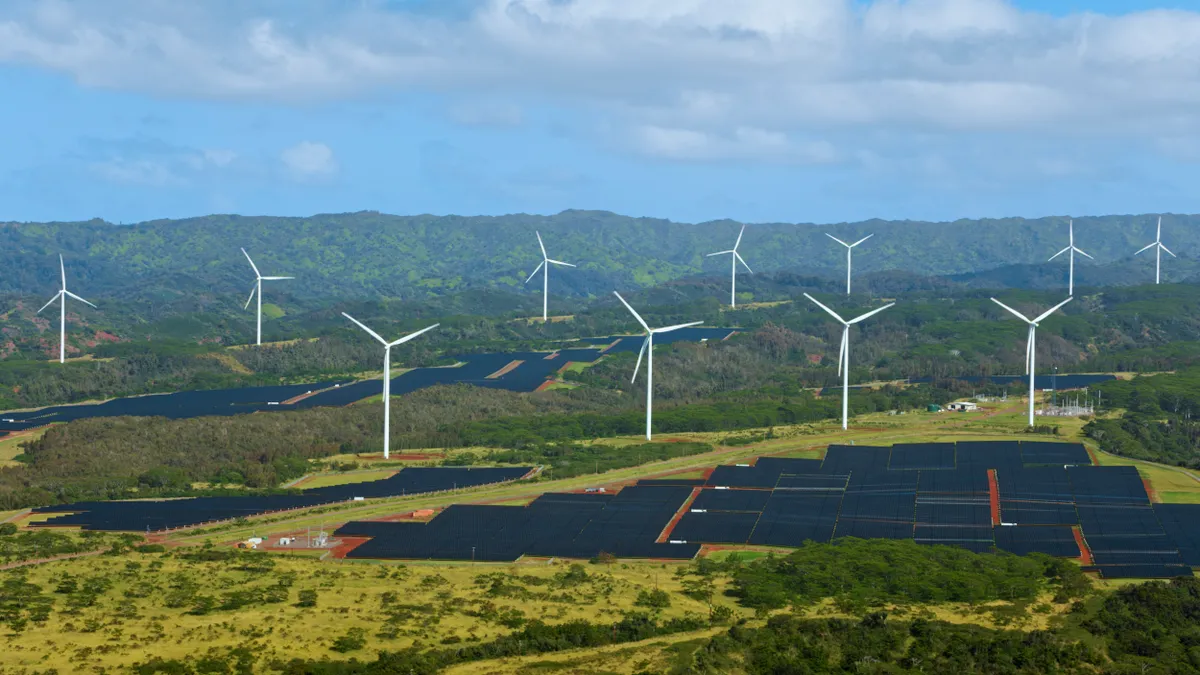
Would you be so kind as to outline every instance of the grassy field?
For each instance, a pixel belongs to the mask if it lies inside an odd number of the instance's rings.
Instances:
[[[17,465],[20,463],[13,460],[16,456],[23,453],[22,444],[40,438],[46,431],[49,427],[42,427],[23,432],[20,432],[8,435],[0,439],[0,467]]]
[[[293,487],[304,489],[368,482],[385,479],[395,474],[394,470],[381,469],[377,470],[354,471],[342,473],[327,473],[315,475],[293,485]]]

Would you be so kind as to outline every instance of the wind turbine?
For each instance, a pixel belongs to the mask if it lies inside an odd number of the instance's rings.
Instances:
[[[1036,318],[1031,320],[1021,313],[994,298],[990,300],[1027,323],[1029,327],[1027,345],[1026,367],[1029,378],[1029,426],[1034,426],[1035,369],[1036,371],[1035,356],[1036,352],[1035,345],[1035,339],[1036,329],[1040,322],[1071,301],[1074,297],[1068,297],[1067,299],[1043,313]]]
[[[1165,251],[1173,257],[1178,257],[1161,243],[1161,215],[1158,219],[1156,238],[1155,242],[1150,244],[1136,252],[1135,255],[1139,254],[1153,247],[1156,247],[1156,284],[1160,283],[1161,252]]]
[[[60,310],[60,363],[65,363],[65,335],[66,313],[66,300],[67,296],[80,301],[94,308],[97,306],[81,297],[67,290],[65,271],[65,266],[62,255],[60,253],[60,269],[62,281],[62,288],[36,313],[39,313],[48,307],[56,301],[61,299]]]
[[[846,292],[848,296],[851,291],[851,256],[853,248],[861,244],[874,235],[872,234],[868,235],[865,237],[852,244],[849,244],[827,233],[826,234],[830,238],[847,248],[847,275]]]
[[[1063,249],[1049,258],[1048,262],[1065,253],[1069,253],[1069,296],[1073,296],[1073,281],[1074,259],[1074,254],[1078,253],[1090,259],[1094,259],[1088,254],[1075,246],[1073,236],[1073,219],[1069,223],[1069,246]]]
[[[577,267],[573,264],[567,263],[549,258],[539,232],[535,231],[543,257],[543,260],[527,279],[526,284],[537,274],[539,270],[543,271],[543,322],[548,321],[548,271],[551,264],[569,267]]]
[[[241,250],[249,262],[256,276],[256,281],[253,287],[244,309],[248,308],[249,304],[257,295],[257,321],[256,344],[261,346],[261,327],[262,305],[262,281],[285,280],[295,279],[294,277],[286,276],[262,276],[258,269],[243,247]]]
[[[739,261],[749,272],[753,274],[753,272],[748,265],[740,255],[737,250],[745,230],[745,225],[743,225],[735,243],[733,249],[707,254],[706,258],[709,257],[726,254],[731,254],[731,308],[736,307],[736,281],[737,265]]]
[[[374,331],[348,314],[343,312],[344,316],[384,345],[383,394],[384,414],[383,459],[389,459],[390,439],[390,391],[391,369],[390,354],[392,348],[408,341],[436,327],[441,324],[435,324],[416,332],[412,333],[392,342],[387,341]]]
[[[635,381],[643,355],[647,356],[646,415],[646,439],[651,440],[652,401],[653,385],[653,338],[655,334],[664,333],[701,324],[703,321],[693,322],[654,329],[650,328],[642,318],[620,295],[614,290],[614,294],[631,313],[638,322],[646,330],[646,336],[639,353],[637,362],[631,382]]]
[[[839,315],[807,293],[803,293],[807,298],[833,317],[843,325],[843,335],[840,348],[839,359],[839,373],[843,378],[842,425],[844,431],[848,426],[848,385],[849,363],[849,327],[866,319],[895,305],[894,301],[888,304],[848,321],[842,319]]]

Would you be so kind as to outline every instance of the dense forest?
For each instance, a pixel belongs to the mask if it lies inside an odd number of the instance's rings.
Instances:
[[[1106,383],[1099,387],[1108,407],[1124,409],[1120,416],[1093,420],[1083,430],[1106,451],[1118,455],[1195,468],[1200,467],[1200,388],[1200,369],[1193,368],[1176,373],[1137,377],[1131,380]]]

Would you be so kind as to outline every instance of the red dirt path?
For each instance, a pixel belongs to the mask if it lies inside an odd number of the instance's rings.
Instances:
[[[349,537],[342,537],[338,545],[332,549],[332,557],[343,560],[350,551],[369,540],[369,538]]]
[[[1090,550],[1087,545],[1078,526],[1073,526],[1072,531],[1076,542],[1080,550],[1080,557],[1081,563],[1085,566],[1089,566],[1093,564],[1093,559]]]
[[[994,527],[1000,526],[1001,520],[999,497],[998,482],[995,469],[988,469],[989,494],[992,522]]]
[[[1152,503],[1161,503],[1161,499],[1156,491],[1152,486],[1150,480],[1143,478],[1142,481],[1145,490],[1149,498]]]

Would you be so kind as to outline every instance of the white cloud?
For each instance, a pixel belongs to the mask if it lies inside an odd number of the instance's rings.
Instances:
[[[301,179],[328,177],[336,173],[338,169],[338,164],[330,147],[322,143],[303,141],[282,151],[280,157],[286,169],[294,176]]]
[[[466,16],[441,18],[385,9],[381,3],[280,3],[272,1],[181,3],[153,0],[86,2],[12,0],[0,6],[0,63],[25,63],[69,74],[84,85],[183,97],[281,101],[342,98],[374,91],[432,91],[452,96],[451,118],[463,124],[520,124],[522,101],[587,108],[647,152],[688,158],[812,156],[816,162],[825,150],[791,140],[884,131],[1065,133],[1088,136],[1189,136],[1200,130],[1200,12],[1156,10],[1113,16],[1082,14],[1059,17],[1019,9],[1006,0],[874,0],[864,7],[852,0],[483,0]],[[324,168],[330,157],[302,156]]]

